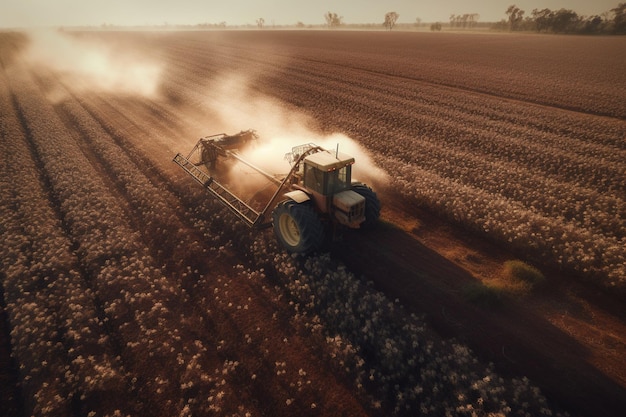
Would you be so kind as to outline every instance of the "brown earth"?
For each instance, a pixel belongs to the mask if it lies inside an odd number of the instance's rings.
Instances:
[[[16,388],[18,383],[17,378],[17,372],[14,361],[11,356],[10,329],[3,292],[0,292],[0,416],[13,416],[22,415],[21,404],[19,396],[19,390]]]

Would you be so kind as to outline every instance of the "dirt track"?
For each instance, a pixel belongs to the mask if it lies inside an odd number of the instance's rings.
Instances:
[[[626,403],[626,393],[623,364],[623,330],[624,308],[608,296],[588,297],[584,293],[595,294],[595,290],[561,282],[539,294],[519,299],[505,297],[497,306],[472,304],[462,293],[466,287],[501,271],[502,260],[512,256],[488,242],[459,233],[433,216],[419,209],[407,210],[406,206],[398,205],[385,210],[383,217],[388,223],[372,234],[373,239],[363,239],[351,234],[333,253],[353,270],[373,282],[390,297],[398,299],[416,313],[425,315],[427,320],[442,336],[455,338],[468,345],[484,360],[493,362],[504,375],[525,375],[537,382],[548,396],[567,406],[570,412],[586,415],[621,415]],[[555,316],[581,315],[588,326],[558,327],[549,320]],[[600,347],[585,342],[598,337],[606,338]],[[575,312],[583,302],[587,311]]]

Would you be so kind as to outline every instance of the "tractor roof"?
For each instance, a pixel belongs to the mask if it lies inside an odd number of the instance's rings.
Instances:
[[[310,155],[305,158],[305,162],[323,171],[332,171],[354,163],[355,161],[354,157],[348,155],[340,152],[322,151]]]

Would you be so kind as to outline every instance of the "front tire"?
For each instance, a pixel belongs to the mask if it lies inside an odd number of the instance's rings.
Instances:
[[[310,203],[306,202],[302,203],[297,203],[292,200],[286,200],[278,204],[272,214],[274,232],[278,240],[287,251],[291,253],[306,253],[314,251],[320,248],[324,239],[324,230],[323,225]]]
[[[365,221],[361,224],[360,228],[364,230],[372,230],[378,223],[380,213],[381,205],[376,193],[369,187],[363,184],[356,184],[351,188],[357,193],[365,198]]]

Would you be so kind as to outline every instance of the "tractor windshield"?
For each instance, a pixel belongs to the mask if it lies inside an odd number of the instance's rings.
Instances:
[[[347,165],[341,168],[328,171],[323,171],[311,165],[305,164],[304,186],[324,195],[331,195],[348,189],[351,183],[351,165]]]

